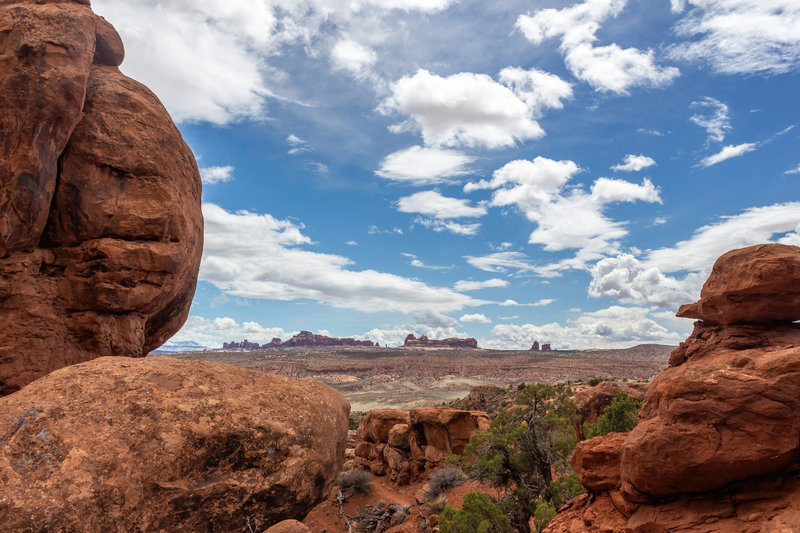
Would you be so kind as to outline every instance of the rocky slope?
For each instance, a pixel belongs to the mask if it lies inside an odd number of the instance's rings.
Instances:
[[[682,307],[678,314],[701,319],[691,336],[671,355],[670,366],[651,382],[644,399],[639,425],[629,434],[613,434],[581,442],[573,457],[573,465],[590,493],[577,499],[562,510],[547,529],[551,532],[628,531],[633,532],[800,531],[800,326],[792,321],[800,320],[800,247],[780,245],[762,245],[729,252],[718,259],[697,303]]]
[[[201,183],[194,157],[159,100],[144,86],[124,76],[117,68],[124,58],[123,44],[112,26],[90,10],[89,2],[20,0],[0,4],[0,317],[0,395],[7,394],[55,369],[103,355],[144,356],[174,334],[185,321],[195,286],[202,248]]]

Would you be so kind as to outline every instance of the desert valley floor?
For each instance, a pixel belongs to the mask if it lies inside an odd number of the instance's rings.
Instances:
[[[162,354],[178,358],[220,362],[269,373],[320,380],[342,392],[351,404],[352,411],[365,411],[376,408],[410,408],[422,405],[434,405],[466,396],[472,386],[484,384],[508,385],[521,383],[587,380],[594,377],[638,380],[650,378],[666,367],[669,355],[675,346],[645,344],[625,349],[605,349],[546,352],[451,349],[328,347],[324,349],[297,348],[276,350],[240,351],[214,351]]]

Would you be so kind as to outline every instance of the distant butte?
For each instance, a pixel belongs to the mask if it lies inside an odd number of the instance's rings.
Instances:
[[[271,342],[261,345],[247,341],[223,343],[223,350],[261,350],[273,348],[294,347],[357,346],[368,347],[377,346],[372,341],[366,340],[361,341],[350,338],[338,338],[321,335],[317,335],[307,331],[302,331],[284,343],[280,338],[273,338]]]
[[[423,335],[418,340],[413,334],[409,334],[404,341],[404,347],[433,347],[456,348],[478,348],[477,340],[474,338],[468,338],[464,339],[460,338],[449,338],[441,340],[432,340]]]

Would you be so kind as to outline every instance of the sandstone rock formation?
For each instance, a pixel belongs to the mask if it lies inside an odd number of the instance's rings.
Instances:
[[[530,349],[530,351],[540,351],[540,345],[538,341],[534,341]]]
[[[486,431],[491,421],[487,414],[479,411],[463,411],[445,407],[421,407],[407,411],[392,409],[371,410],[362,420],[358,429],[358,436],[362,441],[355,447],[355,459],[353,465],[370,471],[376,475],[387,475],[394,483],[405,484],[412,480],[422,478],[425,472],[439,468],[450,454],[462,454],[472,435],[477,431]]]
[[[140,359],[105,357],[57,370],[0,401],[0,531],[247,531],[246,520],[261,531],[282,520],[301,517],[329,493],[343,463],[350,406],[340,393],[318,382],[274,376],[221,364],[184,361],[163,357]]]
[[[194,291],[202,248],[201,184],[194,157],[158,99],[144,86],[122,75],[117,68],[124,56],[121,40],[111,25],[91,11],[88,1],[20,1],[0,4],[0,302],[0,395],[8,394],[55,369],[103,355],[144,356],[176,332],[185,321]]]
[[[477,340],[473,338],[468,338],[464,339],[460,338],[449,338],[440,340],[430,339],[424,335],[417,339],[415,335],[409,333],[404,342],[404,347],[431,347],[454,348],[478,348]]]
[[[800,366],[800,326],[792,322],[800,319],[800,308],[795,305],[800,272],[800,248],[780,245],[761,245],[727,253],[718,260],[697,304],[681,307],[681,313],[702,316],[690,338],[672,353],[669,367],[652,381],[646,393],[638,427],[628,434],[599,437],[580,444],[572,464],[591,493],[573,502],[556,517],[548,532],[615,531],[649,532],[722,531],[800,531]],[[780,280],[771,279],[769,273],[784,275]]]
[[[350,338],[338,338],[321,335],[317,335],[307,331],[303,331],[284,342],[279,338],[273,338],[271,342],[261,345],[247,341],[237,342],[223,343],[223,349],[252,350],[256,350],[287,347],[317,347],[340,346],[351,346],[372,347],[376,345],[372,341],[366,340],[361,341]]]

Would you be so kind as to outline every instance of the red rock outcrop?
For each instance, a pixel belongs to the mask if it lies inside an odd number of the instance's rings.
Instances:
[[[725,531],[800,531],[800,348],[800,326],[792,323],[800,314],[792,294],[800,284],[800,269],[786,266],[800,264],[800,247],[764,245],[726,253],[719,259],[695,309],[706,320],[696,323],[694,333],[671,354],[670,366],[652,381],[645,396],[638,426],[627,435],[609,435],[580,443],[572,464],[591,493],[573,502],[556,517],[548,532],[617,531],[646,532]],[[764,273],[787,275],[779,283]],[[611,467],[619,456],[618,480]],[[742,276],[727,281],[725,275]]]
[[[468,338],[464,339],[460,338],[449,338],[440,340],[430,339],[424,335],[417,339],[415,335],[409,333],[404,342],[404,347],[431,347],[454,348],[478,348],[477,340],[473,338]]]
[[[174,334],[185,321],[194,291],[202,249],[201,187],[199,174],[193,155],[160,102],[146,87],[122,75],[117,68],[125,53],[114,27],[91,11],[87,2],[19,0],[0,4],[0,251],[0,395],[7,394],[58,368],[104,355],[143,356]]]
[[[462,454],[472,435],[477,431],[486,431],[491,421],[486,413],[478,411],[463,411],[445,407],[420,407],[409,411],[390,409],[380,409],[371,411],[362,419],[357,434],[362,441],[356,446],[354,466],[368,470],[377,475],[387,475],[395,484],[405,484],[414,479],[421,479],[425,473],[441,466],[450,454]]]
[[[530,349],[530,351],[540,351],[540,345],[538,341],[534,341]]]
[[[695,318],[718,324],[788,322],[800,319],[800,286],[797,282],[800,277],[800,255],[796,246],[771,244],[753,246],[728,252],[719,258],[702,289],[700,301],[680,307],[678,317]]]
[[[225,365],[160,357],[140,359],[106,357],[60,369],[0,401],[0,530],[7,531],[199,531],[247,531],[246,519],[260,531],[285,519],[301,517],[329,493],[343,463],[350,406],[340,393],[318,382],[276,376]]]

